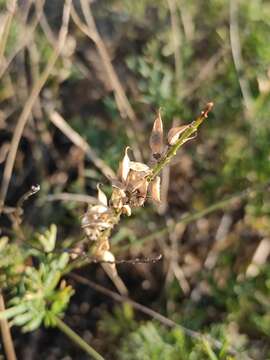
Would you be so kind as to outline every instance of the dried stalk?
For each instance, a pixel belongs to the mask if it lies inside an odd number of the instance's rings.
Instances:
[[[237,74],[241,91],[245,106],[247,111],[246,112],[249,117],[252,116],[253,102],[251,92],[248,81],[244,76],[244,71],[243,60],[241,50],[240,37],[239,33],[238,18],[238,0],[230,0],[230,38],[233,60]]]
[[[130,122],[130,127],[127,127],[127,134],[131,142],[134,152],[135,157],[138,161],[142,160],[141,152],[138,146],[138,135],[137,135],[140,131],[139,125],[134,111],[129,102],[119,78],[112,64],[106,47],[97,29],[96,25],[91,9],[89,2],[86,0],[81,0],[81,7],[85,18],[87,23],[87,27],[83,24],[75,10],[73,6],[72,8],[71,15],[73,20],[80,30],[90,38],[95,44],[100,57],[115,95],[115,100],[118,107],[120,113],[123,118],[128,118]]]
[[[10,328],[7,319],[1,319],[0,322],[1,334],[7,360],[15,360],[17,359],[10,331]],[[4,298],[2,294],[0,292],[0,312],[1,312],[5,311],[5,307]]]
[[[68,26],[69,22],[71,5],[71,0],[66,0],[64,5],[62,25],[59,34],[58,42],[57,46],[54,50],[44,70],[38,79],[33,86],[32,90],[28,99],[18,120],[13,136],[11,143],[10,150],[6,161],[1,185],[0,198],[0,213],[5,201],[6,197],[12,173],[14,165],[15,159],[19,144],[21,138],[26,124],[29,119],[34,105],[38,97],[41,90],[45,84],[58,58],[65,43],[66,38],[68,30]]]
[[[5,21],[3,27],[3,31],[0,38],[0,64],[3,60],[7,42],[11,27],[12,20],[14,16],[16,10],[17,0],[11,0],[7,2],[7,13]]]
[[[29,44],[32,39],[34,33],[39,22],[41,14],[42,14],[43,5],[45,0],[37,0],[35,4],[37,10],[36,11],[36,15],[34,19],[31,24],[32,25],[25,25],[24,32],[20,35],[17,46],[9,57],[8,59],[1,59],[3,60],[0,64],[0,78],[1,78],[8,68],[14,59],[21,50]]]
[[[62,131],[64,135],[68,137],[70,141],[72,141],[76,146],[80,148],[93,163],[101,172],[106,177],[109,179],[115,178],[115,174],[113,170],[102,160],[97,156],[95,152],[85,140],[73,129],[71,127],[59,113],[55,111],[49,112],[49,117],[51,121],[58,129]]]
[[[59,318],[55,316],[55,320],[57,328],[63,332],[66,336],[84,351],[92,358],[96,360],[105,360],[98,352],[87,343],[77,334],[66,324]]]

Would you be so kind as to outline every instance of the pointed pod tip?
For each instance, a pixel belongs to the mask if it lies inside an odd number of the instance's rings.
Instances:
[[[206,118],[208,117],[208,112],[209,114],[210,110],[211,112],[214,106],[214,103],[212,102],[208,102],[206,105],[205,109],[202,111],[202,115]]]

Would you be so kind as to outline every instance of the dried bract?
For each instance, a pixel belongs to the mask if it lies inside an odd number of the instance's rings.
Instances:
[[[183,126],[175,127],[171,128],[168,133],[167,140],[168,140],[168,144],[172,146],[173,145],[177,142],[180,136],[189,126],[190,125],[181,125]]]
[[[161,180],[159,176],[157,176],[153,181],[151,184],[151,188],[150,193],[151,197],[154,201],[159,202],[161,201],[161,197],[160,195],[161,191],[160,187],[161,183]]]
[[[98,199],[101,204],[107,207],[108,205],[108,201],[107,197],[104,192],[100,189],[100,184],[97,185],[98,193]]]
[[[152,153],[155,158],[160,156],[163,150],[163,125],[160,112],[159,110],[158,116],[155,121],[153,127],[151,134],[149,143]]]

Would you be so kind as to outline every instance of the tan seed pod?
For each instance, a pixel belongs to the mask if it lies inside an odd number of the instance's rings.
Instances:
[[[122,209],[123,213],[124,214],[128,216],[131,216],[131,209],[129,205],[124,205]]]
[[[167,138],[169,145],[174,145],[177,141],[182,133],[190,126],[188,125],[181,125],[183,126],[175,127],[174,127],[169,130]]]
[[[159,202],[161,201],[160,192],[161,194],[160,184],[161,186],[161,180],[159,176],[157,176],[153,181],[151,185],[151,196],[154,201]]]
[[[108,205],[108,201],[107,197],[104,192],[100,189],[100,184],[97,185],[98,193],[98,199],[101,204],[107,207]]]
[[[149,170],[149,168],[146,164],[138,162],[135,162],[131,161],[130,164],[130,169],[138,172],[145,172]]]
[[[129,147],[126,147],[125,152],[124,158],[120,164],[119,171],[119,176],[120,176],[122,181],[125,182],[127,178],[130,168],[130,160],[128,154]]]
[[[155,120],[153,126],[152,132],[151,132],[149,144],[152,152],[154,154],[161,154],[163,149],[163,123],[161,117],[160,111],[159,110],[158,116]]]

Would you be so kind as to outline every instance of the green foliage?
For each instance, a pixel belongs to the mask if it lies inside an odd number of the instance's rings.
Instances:
[[[136,322],[132,314],[128,313],[129,305],[127,304],[122,308],[115,308],[113,316],[105,314],[100,324],[100,330],[106,334],[106,338],[112,345],[113,349],[112,353],[117,352],[117,358],[123,360],[153,360],[157,359],[168,360],[231,360],[236,359],[228,354],[225,337],[226,330],[220,327],[218,332],[214,327],[210,333],[220,338],[224,345],[221,350],[215,351],[208,340],[203,337],[200,339],[192,339],[184,334],[180,328],[168,329],[154,321],[142,322]]]
[[[10,295],[9,306],[4,312],[0,313],[0,318],[4,318],[10,320],[11,325],[21,326],[23,332],[33,331],[39,327],[43,322],[45,326],[55,326],[55,316],[62,316],[64,311],[68,304],[70,299],[74,292],[71,286],[66,285],[65,281],[60,280],[69,261],[69,256],[67,253],[59,254],[50,253],[55,249],[56,233],[57,230],[55,225],[51,225],[50,229],[46,230],[43,234],[36,234],[36,238],[41,249],[33,248],[19,250],[20,248],[14,244],[9,244],[6,238],[1,239],[0,265],[1,271],[4,275],[3,279],[1,278],[2,287],[8,287]],[[38,262],[37,266],[31,265],[31,261]]]

